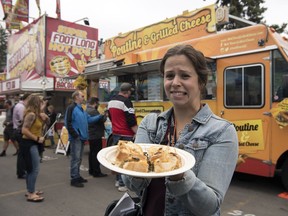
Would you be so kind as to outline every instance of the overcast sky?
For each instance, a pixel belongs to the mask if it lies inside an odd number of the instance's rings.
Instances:
[[[162,21],[162,20],[180,15],[183,11],[187,10],[191,11],[214,3],[217,0],[133,0],[104,0],[100,1],[92,0],[61,0],[61,16],[62,20],[73,22],[88,16],[91,27],[99,28],[99,38],[107,39],[116,36],[121,32],[123,33]],[[281,24],[284,22],[288,22],[287,10],[288,6],[288,0],[266,0],[264,6],[268,8],[268,9],[264,15],[267,24]],[[40,0],[42,14],[46,12],[51,17],[56,17],[56,0]],[[38,11],[35,0],[30,0],[30,16],[33,17],[38,18]],[[0,9],[0,20],[4,17],[2,7]],[[83,24],[83,20],[78,23]],[[13,0],[14,4],[17,0]]]

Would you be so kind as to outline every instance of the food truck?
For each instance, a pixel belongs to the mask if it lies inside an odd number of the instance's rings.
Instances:
[[[119,91],[119,87],[122,82],[128,82],[134,85],[135,91],[132,96],[138,122],[147,114],[151,112],[161,112],[171,107],[165,95],[163,88],[163,79],[159,71],[159,66],[161,59],[167,50],[177,44],[189,44],[204,53],[211,71],[203,98],[203,102],[208,103],[215,114],[232,122],[237,130],[239,141],[239,163],[235,171],[245,173],[262,176],[271,177],[280,172],[283,184],[288,190],[288,98],[288,68],[288,43],[286,39],[264,24],[254,24],[238,29],[216,32],[216,18],[223,17],[223,11],[215,10],[215,4],[191,12],[187,11],[180,15],[124,34],[120,34],[105,41],[103,57],[86,65],[85,72],[86,77],[89,81],[88,94],[98,96],[103,106]]]

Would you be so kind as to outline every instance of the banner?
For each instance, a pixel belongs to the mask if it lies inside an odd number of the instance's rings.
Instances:
[[[12,0],[1,0],[2,5],[4,13],[3,21],[4,19],[6,24],[6,29],[9,29],[9,18],[8,18],[12,12]]]
[[[39,12],[39,18],[41,15],[41,9],[40,4],[40,0],[36,0],[36,4],[38,8]]]
[[[104,53],[107,59],[113,59],[111,58],[121,59],[125,58],[125,64],[129,64],[138,61],[135,54],[145,50],[154,49],[158,47],[161,47],[175,43],[205,36],[216,33],[216,25],[215,4],[190,12],[186,11],[181,15],[144,27],[129,32],[112,38],[105,41],[105,49]],[[150,58],[149,60],[154,60]]]
[[[29,0],[17,0],[17,1],[13,8],[11,14],[10,12],[6,20],[6,28],[9,29],[16,29],[20,30],[22,28],[22,24],[21,21],[28,22],[29,22]]]
[[[57,19],[61,19],[61,9],[60,0],[56,0],[56,9]]]
[[[7,77],[8,79],[17,77],[21,76],[23,78],[20,80],[31,80],[38,79],[44,75],[44,65],[45,35],[45,17],[43,16],[29,25],[22,29],[18,32],[12,35],[8,38],[7,61]]]
[[[46,43],[46,77],[66,77],[78,75],[83,73],[87,63],[98,56],[98,29],[65,21],[48,17],[46,22],[47,26]]]
[[[29,0],[17,0],[17,1],[13,9],[13,17],[12,22],[15,18],[15,20],[23,21],[28,23],[29,21]]]
[[[3,21],[4,20],[5,20],[12,11],[12,0],[1,0],[2,6],[4,13]]]

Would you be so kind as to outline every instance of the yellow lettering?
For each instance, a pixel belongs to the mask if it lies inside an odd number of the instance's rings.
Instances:
[[[71,52],[73,55],[78,54],[80,55],[83,54],[86,56],[90,56],[90,50],[88,49],[77,47],[72,47],[72,51]]]
[[[121,46],[119,46],[119,47],[115,45],[111,46],[111,52],[112,52],[114,57],[118,56],[123,55],[130,52],[141,48],[142,46],[142,39],[140,38],[135,37],[135,39],[131,39],[127,41]]]
[[[66,45],[53,43],[49,43],[48,51],[49,50],[61,52],[69,52],[69,51],[71,47],[72,46]]]
[[[208,15],[204,15],[195,19],[191,20],[192,21],[186,20],[179,23],[179,30],[182,32],[192,29],[201,25],[204,25],[209,23],[210,21],[211,23],[211,16],[209,13]]]
[[[87,32],[85,31],[73,28],[64,26],[63,25],[59,25],[57,31],[58,32],[64,34],[70,35],[74,35],[78,37],[85,38],[87,38]]]

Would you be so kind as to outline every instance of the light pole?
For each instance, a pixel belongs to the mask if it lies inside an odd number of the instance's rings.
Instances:
[[[47,76],[42,76],[42,79],[40,83],[42,86],[43,93],[43,97],[47,96],[46,95],[46,86],[47,82],[49,82],[46,77]]]
[[[84,17],[84,18],[74,21],[73,23],[75,23],[83,20],[85,25],[89,26],[90,25],[88,17]]]

